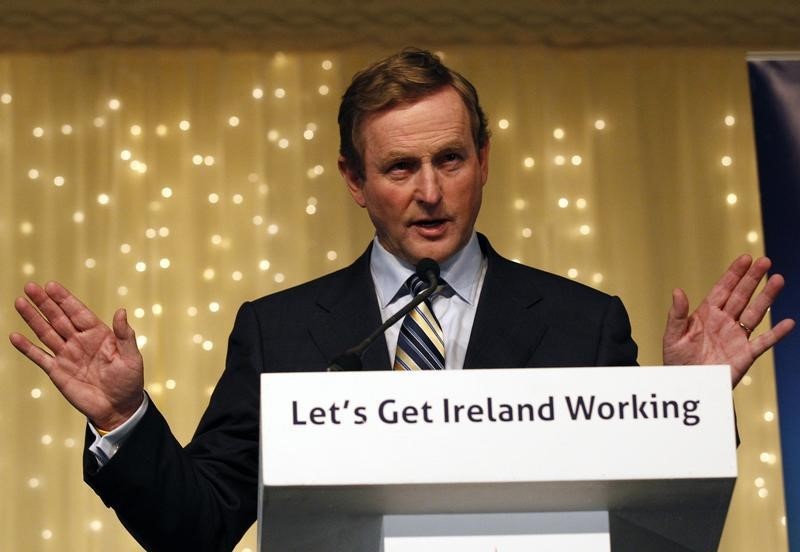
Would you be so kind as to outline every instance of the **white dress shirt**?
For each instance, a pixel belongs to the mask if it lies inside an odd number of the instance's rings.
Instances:
[[[462,369],[487,266],[478,242],[477,236],[474,232],[468,244],[440,266],[440,278],[448,285],[431,296],[432,309],[443,330],[445,345],[445,369]],[[411,294],[404,284],[415,271],[415,267],[389,253],[375,237],[370,260],[370,268],[383,321],[387,320],[412,299]],[[402,319],[385,331],[385,336],[392,366],[402,323]]]

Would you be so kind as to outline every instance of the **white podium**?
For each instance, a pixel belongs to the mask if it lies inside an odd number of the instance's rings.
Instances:
[[[728,366],[543,369],[506,369],[417,372],[282,373],[262,375],[259,525],[259,547],[266,552],[350,552],[541,551],[716,550],[736,476],[735,432]]]

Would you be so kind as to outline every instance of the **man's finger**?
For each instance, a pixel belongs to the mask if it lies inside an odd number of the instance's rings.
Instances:
[[[134,330],[129,324],[127,318],[127,313],[125,309],[118,309],[115,314],[113,320],[113,330],[118,342],[118,346],[120,351],[124,357],[132,358],[139,354],[139,351]]]
[[[771,261],[766,257],[762,257],[753,262],[746,272],[738,282],[724,305],[723,310],[736,320],[739,320],[743,312],[751,300],[752,296],[762,279],[769,269],[771,265]]]
[[[735,289],[742,277],[746,274],[752,263],[752,259],[749,255],[745,254],[734,260],[726,271],[716,283],[711,290],[705,300],[713,307],[721,308],[725,305],[734,289]]]
[[[771,306],[777,298],[784,286],[784,279],[780,274],[775,274],[768,279],[764,288],[743,311],[739,317],[739,321],[749,328],[755,328],[759,325]]]
[[[791,319],[784,319],[772,328],[750,341],[751,349],[754,359],[761,355],[767,350],[772,347],[795,328],[795,321]]]
[[[65,340],[69,339],[77,330],[63,310],[48,294],[45,289],[32,282],[28,282],[24,287],[25,294],[36,307],[52,328]],[[30,322],[26,317],[26,322]]]
[[[52,356],[32,343],[26,337],[21,334],[15,332],[9,335],[9,339],[14,347],[29,359],[40,367],[49,376],[56,362]]]
[[[96,315],[61,284],[52,280],[46,284],[44,289],[50,298],[58,304],[60,308],[69,318],[74,327],[80,331],[84,331],[102,324],[103,323]]]
[[[666,328],[663,339],[664,345],[667,346],[676,342],[685,334],[688,324],[689,303],[688,298],[682,289],[678,288],[673,290],[672,299],[672,304],[668,312]]]
[[[32,305],[24,297],[18,297],[15,302],[15,307],[17,311],[26,323],[47,348],[57,354],[64,345],[64,339],[53,327],[49,321],[42,316],[41,312]]]

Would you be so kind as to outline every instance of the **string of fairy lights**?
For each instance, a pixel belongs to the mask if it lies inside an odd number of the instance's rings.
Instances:
[[[62,205],[78,205],[62,214],[73,226],[72,235],[101,231],[95,221],[106,221],[131,209],[141,209],[151,216],[135,219],[92,250],[60,242],[48,213],[26,208],[1,210],[11,231],[5,239],[43,246],[51,242],[71,250],[84,274],[114,273],[114,300],[126,305],[137,333],[137,343],[151,363],[165,353],[163,343],[172,338],[210,356],[207,362],[222,366],[224,337],[232,321],[230,306],[243,298],[255,297],[311,278],[307,266],[281,255],[272,255],[254,246],[268,239],[284,239],[271,252],[327,227],[328,235],[317,235],[293,247],[302,256],[317,255],[319,274],[342,266],[351,260],[347,234],[337,237],[335,229],[348,224],[347,217],[328,219],[339,204],[329,198],[345,194],[334,166],[337,134],[333,109],[324,120],[306,113],[291,126],[271,126],[268,115],[292,109],[286,105],[263,106],[264,101],[287,102],[296,95],[304,99],[291,107],[324,101],[334,108],[347,76],[355,70],[328,57],[307,55],[303,60],[280,52],[270,58],[270,65],[279,68],[307,63],[312,78],[299,90],[290,79],[267,87],[260,76],[228,92],[239,97],[239,111],[217,104],[217,118],[228,131],[258,130],[266,150],[289,152],[320,144],[331,153],[323,159],[311,153],[284,159],[280,171],[305,177],[306,187],[289,191],[270,170],[244,170],[244,178],[234,186],[225,177],[199,187],[190,171],[177,179],[168,162],[198,170],[227,170],[227,152],[208,145],[216,141],[193,139],[198,126],[192,117],[175,117],[173,122],[145,117],[141,106],[134,108],[123,92],[97,99],[97,111],[44,122],[35,110],[16,111],[18,99],[30,91],[15,90],[13,81],[0,79],[0,159],[12,159],[11,184],[20,197],[33,186],[38,197],[59,193],[52,201]],[[548,130],[547,143],[555,154],[531,150],[519,156],[517,167],[492,167],[494,183],[512,179],[515,170],[533,174],[547,166],[554,169],[591,171],[589,154],[569,145],[569,136],[590,132],[600,138],[616,125],[613,114],[591,117],[585,130],[562,125]],[[44,152],[44,143],[55,138],[93,144],[91,133],[107,132],[110,141],[108,166],[128,172],[114,185],[60,165]],[[565,192],[550,199],[549,210],[572,214],[564,223],[571,240],[591,239],[603,229],[593,215],[591,194]],[[778,448],[755,451],[758,470],[740,473],[748,490],[740,491],[766,502],[780,485]],[[213,381],[190,381],[191,373],[159,369],[148,373],[147,391],[158,400],[184,388],[210,395]],[[44,417],[25,430],[36,433],[42,452],[77,455],[82,444],[80,434],[60,435]],[[539,232],[535,221],[523,217],[532,204],[543,199],[532,192],[506,195],[506,211],[522,222],[507,241],[527,243]],[[60,277],[34,247],[13,258],[15,295],[26,279]],[[42,520],[33,512],[26,512],[27,527],[56,549],[74,528]],[[43,401],[62,401],[41,377],[23,391],[34,403],[20,403],[16,416],[22,420]],[[577,258],[562,274],[600,288],[608,286],[608,273],[601,267],[583,266]],[[37,471],[32,466],[17,468],[29,493],[37,493],[69,474]],[[161,282],[164,290],[194,285],[191,302],[153,291],[141,291],[145,281]],[[213,222],[201,232],[189,235],[181,217],[198,209]],[[184,140],[181,157],[155,161],[150,157],[170,140]],[[506,115],[491,120],[495,141],[521,123]],[[84,527],[93,535],[110,532],[105,515],[88,514]],[[773,428],[777,421],[773,399],[750,415]],[[139,204],[129,205],[127,183],[136,178],[149,192]],[[718,202],[731,210],[740,204],[740,190],[727,188],[718,193]],[[724,113],[714,122],[736,133],[741,113]],[[728,150],[712,162],[729,171],[736,167],[737,152]],[[750,227],[741,238],[742,243],[759,246],[760,230]],[[190,260],[183,259],[180,245],[187,240],[195,252]],[[254,540],[252,531],[237,550],[252,552]],[[331,224],[316,227],[309,220],[322,217]],[[750,374],[740,382],[745,389],[755,384]],[[777,526],[787,524],[781,503]],[[64,197],[81,190],[80,202]],[[245,113],[260,113],[264,120],[256,121]],[[188,226],[193,230],[202,227],[202,218]],[[526,255],[517,255],[515,261],[530,262]],[[123,241],[107,243],[121,234],[127,236]],[[92,304],[92,289],[87,288],[87,303]],[[9,329],[18,329],[18,323],[8,319]],[[18,138],[23,134],[33,139],[32,144]],[[321,182],[334,189],[329,197]],[[7,365],[22,363],[8,356]],[[18,380],[28,384],[30,376]]]

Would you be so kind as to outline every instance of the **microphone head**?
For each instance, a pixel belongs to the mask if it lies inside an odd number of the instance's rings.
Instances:
[[[437,282],[440,274],[440,267],[438,263],[434,260],[430,258],[423,258],[417,263],[416,268],[416,274],[420,277],[426,280],[430,279],[428,275],[431,271],[436,279]]]

